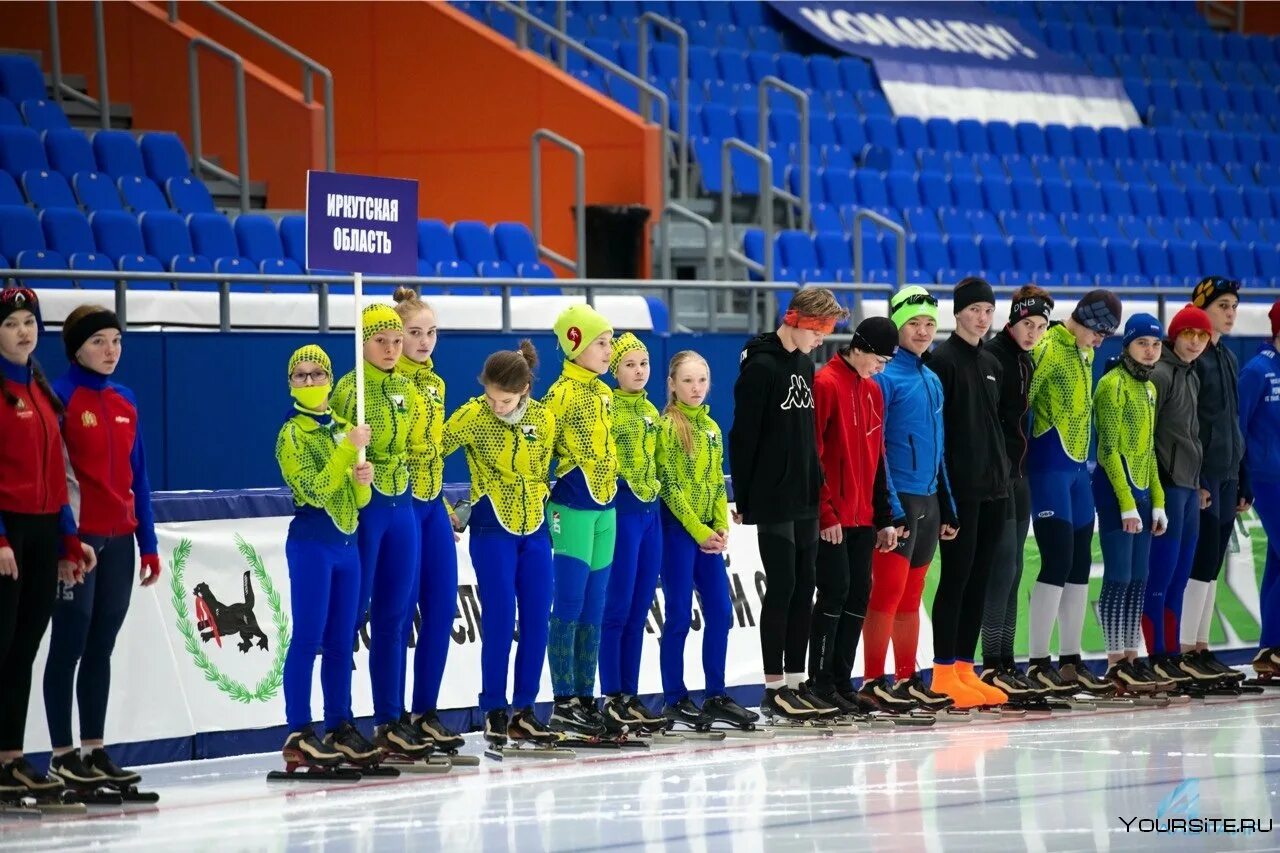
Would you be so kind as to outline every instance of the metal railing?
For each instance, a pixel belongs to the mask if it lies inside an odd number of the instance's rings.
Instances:
[[[1246,4],[1240,0],[1210,0],[1202,5],[1204,16],[1211,26],[1243,33],[1245,29]]]
[[[313,75],[320,75],[323,84],[325,141],[325,157],[326,167],[330,172],[335,169],[334,89],[332,73],[323,65],[295,48],[286,42],[214,0],[199,0],[202,4],[296,61],[302,66],[302,91],[305,104],[314,104]],[[170,22],[177,22],[179,18],[179,3],[175,0],[168,0],[168,14]]]
[[[763,281],[770,282],[774,279],[773,248],[774,209],[773,163],[767,153],[736,138],[724,139],[721,149],[721,188],[722,274],[726,280],[732,279],[735,264],[742,266],[750,273],[756,273]],[[736,248],[732,216],[732,192],[733,188],[731,155],[734,150],[739,150],[757,162],[759,169],[760,194],[759,201],[760,225],[763,231],[762,263],[755,261]],[[748,322],[754,328],[759,308],[754,292],[748,296]],[[776,301],[772,292],[766,291],[766,314]]]
[[[578,277],[585,277],[586,269],[585,186],[585,154],[582,147],[563,136],[545,128],[540,128],[533,133],[531,139],[531,168],[532,226],[533,236],[539,257],[546,257],[565,267]],[[570,152],[574,157],[575,190],[574,194],[575,236],[575,259],[569,259],[543,244],[541,143],[544,139]]]
[[[101,129],[109,129],[111,124],[104,11],[102,0],[93,0],[94,33],[98,91],[99,95],[97,99],[77,90],[63,82],[60,32],[57,0],[47,0],[53,92],[56,101],[60,104],[68,97],[99,111]]]
[[[669,203],[667,213],[678,218],[682,218],[700,228],[704,236],[704,261],[707,279],[715,280],[715,265],[714,240],[715,225],[710,220],[680,205]],[[719,331],[719,316],[716,305],[716,297],[720,291],[707,290],[708,329],[713,332]],[[674,298],[670,302],[670,310],[674,311]]]
[[[869,209],[859,208],[855,213],[852,225],[853,231],[853,270],[855,280],[861,281],[863,277],[863,230],[861,226],[862,220],[868,220],[877,226],[878,230],[886,230],[894,234],[897,239],[896,255],[897,265],[896,284],[901,288],[905,282],[906,268],[906,232],[903,226]]]
[[[687,31],[676,23],[653,12],[647,12],[638,19],[638,76],[647,81],[649,60],[648,52],[650,26],[667,30],[676,36],[678,44],[677,109],[679,120],[679,131],[677,135],[678,159],[677,193],[682,201],[688,202],[690,177],[688,126],[689,119],[688,100],[689,81],[688,76],[688,57],[689,41]],[[640,114],[647,118],[650,114],[648,96],[642,93],[640,99]]]
[[[249,211],[250,205],[250,181],[245,76],[243,59],[233,51],[203,36],[196,36],[188,44],[189,96],[191,114],[193,161],[195,168],[214,175],[238,186],[241,212]],[[239,176],[204,158],[202,149],[201,126],[201,106],[199,76],[199,52],[202,47],[231,61],[234,71],[234,104],[236,116],[236,135]]]
[[[769,122],[770,106],[768,96],[769,90],[776,90],[792,97],[798,103],[800,116],[800,146],[801,192],[798,196],[786,189],[775,189],[775,195],[782,197],[799,208],[801,217],[801,229],[808,232],[810,228],[810,175],[809,171],[810,153],[809,141],[810,133],[810,123],[809,119],[810,101],[808,94],[775,76],[766,76],[758,83],[758,147],[767,153],[769,149]],[[790,222],[795,222],[789,217]]]

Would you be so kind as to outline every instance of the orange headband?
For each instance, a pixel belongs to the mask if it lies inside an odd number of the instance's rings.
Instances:
[[[829,334],[835,330],[836,321],[835,317],[823,317],[801,313],[794,309],[790,309],[785,312],[783,319],[784,324],[792,327]]]

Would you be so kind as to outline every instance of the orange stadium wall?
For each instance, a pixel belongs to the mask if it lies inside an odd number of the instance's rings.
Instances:
[[[580,144],[586,152],[586,199],[588,204],[643,204],[656,214],[660,202],[658,129],[646,126],[637,115],[583,85],[539,57],[519,50],[500,35],[442,2],[273,2],[229,3],[234,10],[329,68],[334,75],[337,166],[340,170],[419,179],[421,215],[452,221],[462,219],[531,221],[530,135],[539,127],[546,127]],[[543,241],[560,253],[573,256],[573,159],[567,152],[547,145],[543,157]],[[301,85],[300,65],[201,5],[183,3],[180,17],[292,85]],[[649,240],[645,241],[644,269],[649,269]]]
[[[108,63],[108,88],[111,102],[131,104],[135,129],[173,129],[191,148],[187,45],[199,33],[186,22],[170,23],[162,7],[131,0],[105,3]],[[274,207],[302,207],[305,202],[305,170],[324,167],[324,142],[322,112],[317,106],[304,104],[300,90],[284,83],[265,70],[246,62],[246,102],[251,180],[268,182],[268,203]],[[203,150],[206,157],[218,156],[225,167],[239,174],[235,130],[233,69],[228,61],[202,50],[200,60]],[[91,95],[99,92],[93,30],[92,4],[85,2],[58,2],[63,72],[86,75]],[[0,46],[43,51],[44,70],[50,70],[48,4],[33,2],[3,4]]]
[[[1276,35],[1280,33],[1280,3],[1273,0],[1252,0],[1244,5],[1244,30],[1249,33]]]

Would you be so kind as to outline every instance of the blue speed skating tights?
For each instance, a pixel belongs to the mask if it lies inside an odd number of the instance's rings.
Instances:
[[[599,652],[599,675],[602,694],[638,694],[638,683],[646,621],[653,600],[663,556],[662,527],[656,501],[642,505],[648,510],[636,512],[618,512],[614,559],[606,591]]]
[[[442,497],[437,497],[433,502],[413,501],[414,511],[419,523],[420,541],[420,564],[416,600],[421,619],[413,662],[414,676],[411,709],[415,714],[435,710],[450,644],[452,628],[457,611],[457,555],[454,533],[447,508]],[[412,627],[412,606],[404,631],[409,635]]]
[[[1050,641],[1055,621],[1059,624],[1059,653],[1069,655],[1078,654],[1086,608],[1094,522],[1094,501],[1091,480],[1085,464],[1032,466],[1028,478],[1031,483],[1033,529],[1041,560],[1041,568],[1032,592],[1029,616],[1029,652],[1033,661],[1048,658]],[[1033,451],[1061,454],[1055,432],[1051,431],[1032,443]]]
[[[1137,650],[1152,538],[1152,503],[1149,491],[1132,489],[1142,526],[1141,531],[1135,534],[1125,532],[1122,525],[1121,513],[1112,485],[1101,467],[1094,473],[1094,487],[1098,516],[1099,539],[1104,561],[1104,578],[1099,600],[1099,614],[1108,654]]]
[[[116,639],[128,609],[136,574],[135,550],[132,535],[109,537],[85,536],[84,541],[96,550],[98,561],[95,570],[87,574],[81,584],[67,587],[59,582],[53,611],[50,643],[43,684],[45,706],[52,747],[72,746],[72,701],[73,685],[79,712],[81,740],[99,740],[103,738],[110,685],[110,660]]]
[[[335,530],[328,542],[297,535],[292,529],[285,546],[291,586],[292,634],[283,672],[283,686],[288,726],[292,733],[312,722],[311,703],[313,666],[317,652],[321,654],[321,681],[323,696],[325,729],[332,730],[349,716],[351,697],[351,639],[356,629],[360,580],[360,558],[355,536],[345,537]]]
[[[1280,482],[1255,481],[1253,483],[1254,507],[1263,525],[1267,539],[1267,551],[1260,591],[1261,623],[1260,645],[1264,648],[1280,646]]]
[[[674,704],[689,695],[684,680],[685,643],[691,627],[693,594],[696,589],[700,601],[703,626],[702,655],[706,698],[723,695],[728,637],[732,622],[732,605],[723,555],[702,553],[698,545],[664,506],[662,510],[663,538],[663,555],[661,578],[666,614],[660,646],[660,661],[665,703]]]
[[[1158,655],[1179,653],[1180,622],[1184,592],[1191,573],[1200,530],[1198,490],[1165,485],[1166,510],[1168,517],[1168,528],[1162,536],[1153,538],[1151,543],[1149,569],[1143,611],[1142,625],[1148,653]]]
[[[412,615],[419,563],[419,530],[410,495],[406,494],[393,497],[386,496],[375,489],[370,503],[359,513],[358,541],[361,572],[358,614],[368,611],[369,627],[369,671],[372,687],[375,723],[379,725],[398,720],[404,711],[404,686],[406,659],[405,626]]]
[[[515,535],[498,526],[488,500],[478,503],[472,515],[469,551],[476,574],[481,611],[482,651],[482,691],[478,697],[481,712],[507,708],[508,665],[518,611],[519,637],[515,663],[513,705],[517,709],[531,706],[537,695],[547,651],[548,623],[551,610],[554,578],[550,537],[546,525],[527,535]]]

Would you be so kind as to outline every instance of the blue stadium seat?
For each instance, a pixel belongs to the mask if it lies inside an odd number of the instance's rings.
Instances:
[[[454,243],[458,250],[459,259],[465,261],[473,267],[477,267],[481,261],[498,260],[498,251],[489,228],[482,222],[471,220],[464,220],[453,223],[452,230]]]
[[[191,161],[181,140],[175,133],[149,132],[140,137],[140,150],[147,174],[157,185],[164,185],[170,178],[177,179],[192,177]]]
[[[1015,207],[1012,188],[1008,182],[993,179],[981,181],[981,188],[987,210],[995,212],[1014,209]]]
[[[428,262],[432,267],[444,261],[457,260],[457,250],[452,236],[447,225],[439,219],[420,219],[418,223],[418,257]]]
[[[68,177],[81,172],[93,172],[98,169],[91,145],[87,137],[80,130],[48,130],[44,135],[44,145],[47,155],[47,159],[52,169]]]
[[[117,268],[105,255],[94,252],[83,252],[70,255],[68,259],[69,269],[73,271],[97,271],[106,272],[113,271]],[[114,288],[115,282],[111,280],[93,280],[76,278],[75,286],[86,289],[109,289]]]
[[[140,254],[128,254],[117,259],[117,268],[122,271],[157,273],[166,272],[158,259],[152,256]],[[174,289],[172,281],[165,280],[149,280],[145,281],[133,281],[128,283],[129,289],[166,290]]]
[[[119,178],[117,186],[127,207],[136,213],[140,213],[144,211],[162,211],[170,209],[168,201],[159,188],[151,179],[141,176],[134,175]]]
[[[1255,256],[1251,247],[1242,243],[1237,242],[1226,244],[1225,248],[1231,277],[1247,282],[1257,279],[1259,274]]]
[[[1103,157],[1098,131],[1093,128],[1085,126],[1072,127],[1071,132],[1077,155],[1083,159],[1099,159]]]
[[[846,91],[857,92],[869,89],[873,86],[870,65],[866,60],[860,58],[842,57],[836,61],[840,68]]]
[[[172,258],[170,262],[170,271],[178,275],[174,283],[177,289],[191,291],[216,291],[220,289],[217,282],[193,281],[181,278],[181,273],[206,274],[211,274],[215,271],[212,260],[199,255],[186,255]],[[244,286],[231,285],[233,290],[239,289]]]
[[[866,207],[881,208],[889,206],[888,197],[884,177],[873,172],[859,171],[854,176],[858,204]]]
[[[1041,181],[1041,189],[1044,200],[1045,208],[1047,212],[1056,216],[1076,211],[1070,185],[1060,179],[1054,178],[1049,178]]]
[[[1132,207],[1135,215],[1142,217],[1161,216],[1161,211],[1160,203],[1156,191],[1153,187],[1144,185],[1130,184],[1128,190]]]
[[[753,83],[758,85],[765,77],[779,75],[777,61],[774,55],[766,51],[751,51],[747,56],[747,66]]]
[[[219,260],[226,258],[238,258],[242,257],[233,227],[226,217],[218,213],[194,213],[187,216],[187,223],[195,253],[204,256],[214,262],[216,272]],[[250,272],[256,270],[256,265],[245,259]]]
[[[1045,131],[1039,125],[1029,122],[1019,122],[1015,127],[1017,146],[1024,156],[1043,155],[1048,153]]]
[[[1186,196],[1183,189],[1176,186],[1162,185],[1157,188],[1161,215],[1170,218],[1179,218],[1191,215]],[[1137,215],[1144,215],[1140,210]]]
[[[1160,241],[1148,238],[1135,241],[1136,249],[1142,274],[1150,278],[1169,275],[1171,271],[1164,246]]]
[[[188,176],[179,178],[171,177],[165,183],[165,189],[172,209],[184,215],[192,213],[215,213],[215,206],[212,197],[203,181]]]
[[[1104,127],[1098,132],[1104,156],[1114,159],[1127,159],[1133,156],[1126,131],[1117,127]]]
[[[1212,149],[1208,134],[1198,131],[1189,131],[1182,134],[1186,155],[1184,159],[1193,163],[1209,162],[1213,160]]]
[[[969,209],[964,211],[966,217],[974,234],[980,237],[1002,237],[1003,233],[995,216],[988,211],[979,209]]]
[[[138,145],[134,137],[126,131],[108,130],[100,130],[93,135],[92,144],[99,170],[115,179],[130,176],[143,176],[147,174]]]
[[[16,126],[0,126],[0,170],[8,171],[12,175],[19,175],[30,170],[40,171],[50,169],[43,146],[37,132],[26,127]]]
[[[68,269],[67,262],[61,254],[52,250],[40,249],[26,249],[18,253],[15,262],[14,269],[63,270]],[[71,279],[56,278],[58,279],[33,279],[25,281],[25,285],[36,289],[69,288],[74,286]]]
[[[504,261],[498,260],[487,260],[481,262],[477,267],[477,275],[482,278],[502,278],[511,279],[516,277],[515,268],[510,264]]]
[[[960,149],[959,135],[955,123],[949,119],[938,117],[928,119],[925,124],[930,146],[934,149],[940,151],[955,151]]]
[[[1015,265],[1018,271],[1025,274],[1031,274],[1048,270],[1048,263],[1042,241],[1038,238],[1022,236],[1011,238]]]
[[[1081,271],[1091,275],[1108,274],[1111,270],[1110,261],[1104,242],[1097,238],[1081,238],[1076,241],[1076,250],[1079,258]]]
[[[956,124],[960,142],[960,149],[972,154],[992,152],[985,126],[980,122],[972,119],[962,119]]]
[[[1061,236],[1049,236],[1044,239],[1043,248],[1046,258],[1049,271],[1060,274],[1070,274],[1080,272],[1078,259],[1071,241]]]
[[[285,257],[293,260],[302,268],[306,269],[305,216],[295,214],[282,217],[279,222],[279,233],[282,245],[285,251]]]
[[[29,57],[16,54],[0,55],[0,95],[16,104],[27,100],[44,98],[47,94],[42,69]]]
[[[79,209],[72,191],[65,178],[59,173],[46,170],[33,171],[22,174],[23,188],[32,205],[38,208],[66,208]]]
[[[22,206],[26,205],[26,199],[14,179],[8,172],[0,171],[0,206]]]
[[[1217,207],[1221,217],[1228,219],[1243,218],[1246,214],[1243,196],[1240,190],[1234,187],[1215,187],[1213,193],[1217,203]]]
[[[86,217],[77,210],[61,208],[44,210],[39,217],[41,227],[45,240],[44,245],[68,258],[78,253],[92,253],[97,251],[96,242]]]
[[[1188,187],[1186,191],[1186,198],[1191,216],[1204,219],[1218,217],[1218,209],[1213,192],[1205,186],[1197,185]]]
[[[1258,269],[1259,277],[1271,281],[1273,287],[1275,281],[1280,278],[1280,253],[1274,245],[1264,245],[1260,244],[1254,246]]]
[[[828,271],[837,272],[852,268],[852,248],[849,238],[840,232],[820,232],[813,237],[813,248],[816,258],[816,262],[819,267]]]
[[[1073,183],[1070,188],[1073,198],[1074,210],[1084,214],[1092,214],[1101,213],[1107,210],[1103,192],[1103,185],[1092,183]],[[1117,193],[1124,198],[1127,204],[1128,199],[1121,186],[1112,184],[1111,188],[1113,193]],[[1063,210],[1058,213],[1066,213],[1071,211]]]
[[[1141,267],[1133,243],[1126,240],[1117,240],[1113,239],[1105,241],[1107,252],[1110,259],[1111,271],[1118,275],[1141,274]]]
[[[22,206],[0,206],[0,256],[6,259],[12,264],[16,262],[18,252],[29,249],[44,249],[46,246],[40,224],[34,211]]]
[[[982,258],[978,239],[964,234],[949,237],[946,242],[951,268],[962,271],[976,272],[982,269]]]
[[[1012,189],[1014,201],[1014,208],[1026,212],[1045,212],[1045,203],[1041,185],[1030,179],[1012,180]]]
[[[81,206],[88,212],[99,210],[123,210],[123,205],[118,189],[108,176],[95,172],[80,172],[72,176],[72,187]]]
[[[1166,242],[1165,247],[1169,265],[1170,275],[1184,279],[1194,277],[1196,272],[1196,256],[1193,242],[1186,240],[1173,240]]]
[[[918,188],[923,205],[931,208],[950,207],[953,201],[949,183],[944,175],[934,172],[921,172],[917,177]]]
[[[175,258],[194,255],[195,252],[185,220],[179,214],[168,211],[152,211],[142,213],[138,219],[147,253],[159,259],[165,267],[171,269]]]
[[[1006,156],[1018,153],[1017,139],[1013,129],[1006,121],[993,121],[987,123],[986,128],[990,146],[990,152],[998,156]]]
[[[936,234],[912,234],[910,240],[920,267],[928,271],[935,271],[952,266],[947,248],[941,236]]]
[[[239,249],[238,255],[249,259],[259,268],[264,260],[287,257],[275,222],[268,216],[256,214],[241,214],[233,221],[233,229]]]
[[[1276,214],[1269,191],[1265,187],[1247,186],[1242,189],[1245,210],[1249,218],[1264,219],[1273,218]]]
[[[26,124],[17,106],[6,98],[0,98],[0,126],[9,126],[20,127]]]
[[[23,101],[19,107],[22,116],[27,126],[36,131],[59,130],[69,129],[70,125],[65,114],[57,103],[41,98]]]
[[[1044,132],[1047,152],[1053,156],[1062,157],[1075,157],[1077,153],[1070,129],[1061,124],[1050,124],[1045,127]]]
[[[89,221],[98,249],[117,263],[121,257],[128,255],[145,255],[146,250],[138,223],[134,216],[123,211],[99,210],[90,214]]]
[[[979,238],[979,246],[983,260],[983,268],[991,273],[1000,274],[1014,269],[1014,263],[1012,251],[1009,242],[1002,238]]]
[[[899,147],[908,151],[913,151],[928,148],[930,144],[926,127],[920,119],[913,116],[901,116],[896,121],[897,136]]]
[[[891,205],[900,208],[917,207],[922,204],[914,175],[906,172],[895,172],[888,173],[886,181]]]

